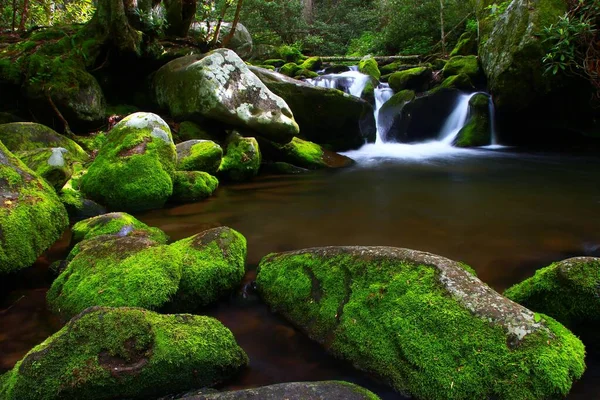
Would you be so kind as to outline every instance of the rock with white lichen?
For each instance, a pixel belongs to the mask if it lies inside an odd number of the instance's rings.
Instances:
[[[286,143],[299,133],[299,128],[290,109],[284,100],[270,91],[248,68],[246,64],[233,51],[225,49],[217,49],[205,55],[190,55],[172,61],[158,70],[154,78],[154,91],[157,104],[168,110],[175,119],[207,119],[216,120],[234,126],[251,129],[272,140],[281,143]]]
[[[416,398],[429,400],[462,399],[542,399],[564,397],[569,391],[574,380],[579,379],[585,370],[584,347],[580,340],[562,325],[549,317],[535,313],[502,296],[479,280],[468,266],[437,255],[413,250],[387,247],[325,247],[268,255],[260,262],[256,284],[262,297],[276,312],[281,314],[336,356],[350,361],[357,368],[374,374],[400,392],[408,392]]]

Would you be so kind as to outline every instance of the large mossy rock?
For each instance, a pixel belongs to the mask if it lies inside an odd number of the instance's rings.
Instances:
[[[247,249],[245,236],[228,227],[220,227],[205,231],[191,237],[180,240],[169,246],[182,255],[182,274],[181,283],[173,301],[172,307],[178,311],[194,311],[218,299],[238,286],[244,278]]]
[[[360,61],[358,67],[360,72],[366,75],[368,75],[377,80],[380,80],[381,74],[377,61],[371,56],[364,56]]]
[[[67,319],[72,317],[91,306],[130,307],[139,307],[156,310],[168,303],[178,290],[182,272],[181,255],[174,249],[141,235],[118,236],[109,234],[95,237],[79,243],[69,254],[67,266],[53,283],[47,294],[47,301],[50,309],[55,313]]]
[[[584,257],[575,257],[555,263],[545,268],[538,270],[533,277],[515,285],[505,291],[504,295],[514,301],[537,312],[549,315],[578,333],[587,330],[592,327],[596,329],[594,333],[597,348],[600,346],[597,342],[597,330],[600,326],[600,258]]]
[[[238,22],[233,35],[227,46],[227,48],[232,50],[240,57],[245,60],[249,58],[252,54],[253,48],[253,41],[250,33],[244,25]],[[229,22],[223,22],[221,25],[220,37],[224,38],[228,36],[231,30],[233,24]]]
[[[489,91],[493,94],[496,107],[500,110],[521,110],[526,108],[537,98],[543,95],[552,89],[552,78],[543,74],[542,58],[546,53],[545,46],[540,37],[543,28],[556,22],[568,10],[565,0],[513,0],[502,14],[497,17],[486,40],[480,47],[480,60],[488,82]]]
[[[252,137],[242,137],[237,131],[233,131],[228,137],[226,147],[226,151],[218,171],[219,175],[227,180],[236,181],[243,181],[250,180],[258,174],[261,165],[262,157],[258,143],[256,139]]]
[[[400,392],[409,392],[417,398],[430,400],[463,399],[543,399],[566,396],[574,380],[580,378],[585,368],[583,343],[568,330],[553,319],[533,312],[501,296],[475,277],[464,265],[436,255],[412,250],[384,247],[327,247],[268,255],[260,262],[257,279],[257,286],[262,297],[271,307],[337,356],[350,361],[355,367],[374,374]]]
[[[78,399],[105,400],[120,398],[135,399],[146,399],[196,388],[214,386],[229,379],[248,363],[247,355],[237,344],[231,332],[214,318],[186,314],[176,315],[162,315],[142,309],[130,308],[111,308],[93,307],[70,320],[65,327],[34,348],[0,380],[0,397],[5,400],[74,400]]]
[[[457,43],[449,55],[450,57],[459,56],[477,55],[478,50],[477,35],[475,32],[464,32],[460,37]]]
[[[423,141],[437,139],[442,128],[456,106],[457,100],[460,95],[459,91],[451,89],[441,89],[431,92],[406,103],[399,112],[395,113],[386,135],[387,140],[406,143],[422,142]],[[386,110],[382,110],[385,112],[380,112],[380,116],[386,115]]]
[[[122,120],[109,132],[108,139],[81,180],[81,190],[92,199],[106,206],[111,210],[134,211],[161,208],[171,195],[173,190],[172,175],[175,171],[176,153],[169,126],[159,116],[149,113],[135,113]]]
[[[24,151],[30,151],[42,148],[54,148],[61,147],[67,149],[75,159],[86,160],[88,157],[87,153],[74,141],[56,132],[47,126],[36,123],[28,122],[18,122],[0,125],[0,139],[11,152]]]
[[[413,90],[417,92],[421,92],[427,90],[432,80],[433,72],[431,68],[427,67],[418,67],[396,72],[390,75],[388,79],[388,82],[391,88],[396,92],[404,90]]]
[[[249,70],[247,65],[231,50],[219,49],[204,55],[190,55],[172,61],[159,69],[154,77],[154,88],[157,104],[168,110],[175,119],[207,119],[217,120],[230,125],[253,130],[276,142],[286,143],[299,133],[299,129],[291,110],[283,99],[273,93]]]
[[[455,56],[449,59],[442,71],[445,78],[456,75],[464,74],[470,78],[472,82],[480,82],[483,75],[479,63],[477,56],[473,55],[468,56]]]
[[[212,174],[216,173],[222,160],[223,154],[223,150],[219,144],[209,140],[189,140],[176,145],[177,155],[177,170],[182,171],[203,171]]]
[[[324,146],[334,151],[343,151],[360,148],[364,144],[368,142],[374,142],[376,137],[376,128],[373,113],[373,107],[367,102],[338,90],[321,88],[296,80],[285,77],[281,74],[257,67],[249,68],[262,80],[269,89],[284,99],[290,107],[300,127],[302,138]]]
[[[378,124],[379,134],[384,142],[392,141],[396,139],[396,137],[390,137],[393,135],[389,135],[390,130],[398,123],[402,115],[402,110],[404,106],[415,99],[415,92],[410,90],[403,90],[395,94],[382,105],[378,114]]]
[[[60,147],[56,148],[44,148],[16,153],[17,156],[30,168],[52,185],[55,190],[59,191],[71,177],[73,173],[72,164],[75,160],[70,156],[67,149]]]
[[[173,180],[173,193],[170,199],[171,202],[178,203],[185,203],[198,201],[210,197],[218,187],[219,183],[218,179],[206,172],[200,171],[176,171]]]
[[[492,142],[492,125],[490,109],[490,96],[484,93],[476,93],[469,101],[469,116],[467,121],[463,128],[461,128],[452,144],[458,147],[473,147],[490,145]]]
[[[298,138],[294,138],[290,143],[283,145],[278,144],[265,140],[259,140],[264,160],[265,159],[276,162],[283,162],[303,168],[312,170],[328,168],[340,168],[350,166],[355,162],[348,157],[328,150],[315,143]]]
[[[68,215],[54,190],[15,156],[0,142],[0,274],[6,274],[30,266],[40,254],[57,241],[68,225]]]
[[[368,390],[357,385],[342,381],[323,381],[319,382],[298,382],[275,384],[256,388],[216,393],[204,391],[187,395],[175,400],[246,400],[250,399],[271,400],[380,400],[378,396]]]
[[[129,214],[122,212],[115,212],[101,215],[77,222],[72,228],[71,244],[75,244],[84,240],[88,240],[101,235],[130,236],[143,236],[161,244],[166,244],[169,238],[162,230],[154,227],[150,227]]]

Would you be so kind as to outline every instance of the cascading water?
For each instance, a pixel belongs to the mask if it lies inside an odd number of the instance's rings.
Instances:
[[[469,101],[476,93],[470,94],[461,94],[456,101],[454,109],[447,119],[440,132],[439,139],[440,137],[441,142],[446,144],[451,145],[461,129],[467,121],[469,112]]]
[[[379,119],[379,112],[384,103],[390,99],[394,94],[392,90],[387,83],[382,83],[374,90],[375,104],[375,109],[374,113],[376,125],[377,133],[376,140],[376,144],[384,143],[381,133],[384,129],[390,128],[381,126],[381,122]]]
[[[333,88],[341,90],[356,97],[361,97],[365,87],[371,78],[367,75],[361,73],[357,70],[352,70],[338,74],[329,74],[320,76],[316,78],[306,80],[306,82],[318,87],[329,88]]]

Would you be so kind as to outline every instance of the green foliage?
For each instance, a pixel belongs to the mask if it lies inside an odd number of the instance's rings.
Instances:
[[[95,0],[42,0],[30,1],[28,2],[28,12],[25,18],[24,28],[29,29],[33,27],[46,26],[53,26],[69,24],[79,24],[84,23],[90,20],[95,10]],[[23,15],[22,13],[24,0],[17,0],[16,2],[8,1],[4,3],[0,2],[0,27],[12,28],[13,4],[17,9],[15,25],[15,29],[18,29]]]
[[[351,39],[348,46],[347,52],[347,56],[360,57],[364,56],[368,54],[377,54],[382,53],[382,48],[383,44],[380,36],[378,33],[371,31],[365,31],[357,38]]]

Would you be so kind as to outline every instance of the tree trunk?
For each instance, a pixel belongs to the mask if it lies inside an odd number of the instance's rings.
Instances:
[[[235,33],[235,31],[239,22],[241,10],[243,4],[243,0],[238,0],[238,1],[234,18],[230,31],[223,41],[223,47],[227,47],[233,37]]]
[[[197,4],[196,0],[164,0],[164,3],[166,11],[166,17],[168,25],[166,32],[168,36],[184,37],[186,36],[193,21],[196,13]]]
[[[313,0],[303,0],[303,16],[305,20],[308,24],[312,24],[313,20]]]
[[[15,31],[16,23],[17,4],[17,0],[13,0],[13,6],[12,23],[12,31]]]
[[[442,52],[443,56],[446,56],[446,46],[444,26],[444,0],[440,0],[440,19],[441,39],[441,44]]]
[[[29,10],[29,0],[24,0],[23,2],[23,6],[20,21],[19,29],[20,31],[24,31],[25,29],[25,25],[28,18]]]
[[[209,47],[215,47],[219,39],[220,31],[223,19],[225,18],[225,15],[229,5],[227,1],[225,1],[222,8],[220,16],[218,20],[217,25],[215,29],[214,35],[211,42],[211,46]]]
[[[128,15],[136,15],[135,9],[138,3],[134,0],[99,0],[96,11],[92,19],[85,28],[85,33],[91,37],[97,38],[103,43],[108,42],[122,52],[133,52],[139,54],[142,41],[142,32],[135,29],[132,25],[136,21],[130,21]]]

